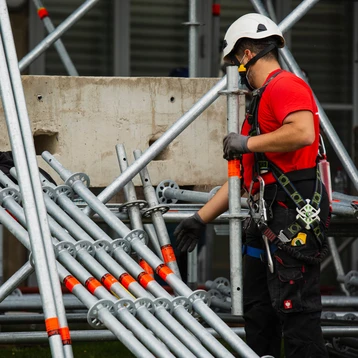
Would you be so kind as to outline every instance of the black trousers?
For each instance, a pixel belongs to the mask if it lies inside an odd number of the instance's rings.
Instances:
[[[319,264],[309,264],[295,259],[279,248],[272,255],[274,263],[274,273],[269,272],[266,261],[258,258],[248,256],[244,257],[243,293],[245,326],[246,336],[248,345],[260,356],[265,355],[271,355],[276,358],[280,358],[282,335],[284,339],[285,358],[324,358],[328,357],[325,347],[320,322],[320,317],[322,309],[320,291],[320,269]],[[294,208],[285,208],[276,203],[272,206],[273,218],[268,226],[276,233],[293,222],[297,213]],[[299,250],[302,255],[314,256],[319,255],[320,248],[318,242],[312,232],[304,230],[306,237],[306,244],[292,248]],[[252,220],[245,231],[247,245],[264,249],[262,236]]]

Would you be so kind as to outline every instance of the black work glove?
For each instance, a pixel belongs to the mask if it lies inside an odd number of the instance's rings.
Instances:
[[[197,244],[201,234],[205,228],[205,223],[200,217],[198,213],[195,213],[194,215],[181,221],[179,225],[175,228],[174,235],[176,238],[176,243],[177,249],[183,252],[187,251],[192,252]]]
[[[223,158],[227,160],[231,160],[237,158],[239,158],[241,154],[247,153],[251,152],[250,151],[247,146],[247,144],[249,137],[250,136],[246,136],[239,134],[231,132],[223,139]]]

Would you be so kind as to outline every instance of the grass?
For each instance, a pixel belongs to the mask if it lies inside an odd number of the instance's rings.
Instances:
[[[131,358],[135,356],[120,342],[100,342],[73,342],[73,349],[74,357],[93,358],[105,358],[112,357]],[[31,346],[27,345],[0,345],[0,354],[1,358],[47,358],[52,356],[48,345],[35,345]]]

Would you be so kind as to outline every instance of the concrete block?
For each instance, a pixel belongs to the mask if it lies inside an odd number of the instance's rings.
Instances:
[[[90,176],[92,187],[107,187],[120,173],[115,147],[119,142],[124,144],[130,165],[134,160],[132,153],[135,149],[145,150],[217,83],[218,79],[161,78],[86,77],[23,76],[23,83],[37,154],[48,149],[65,167],[73,172],[84,172]],[[222,96],[177,137],[148,167],[153,186],[165,179],[175,180],[179,185],[205,185],[214,186],[223,184],[227,177],[227,163],[222,157],[222,140],[226,133],[226,97]],[[63,181],[39,157],[39,165],[51,174],[59,184]],[[8,136],[4,135],[0,138],[0,150],[10,150]],[[0,131],[7,133],[3,110],[0,110]],[[135,185],[141,185],[139,175],[134,179]]]

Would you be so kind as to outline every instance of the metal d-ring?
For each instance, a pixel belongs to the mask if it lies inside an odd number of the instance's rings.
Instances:
[[[89,309],[87,316],[87,322],[94,328],[101,328],[105,325],[98,319],[98,314],[101,309],[108,309],[113,316],[114,312],[114,305],[112,301],[106,299],[102,299],[98,301]]]
[[[65,182],[65,184],[70,186],[71,188],[76,181],[80,181],[88,188],[90,185],[90,179],[87,174],[78,172],[71,175]]]
[[[123,204],[118,207],[118,210],[121,212],[128,210],[128,208],[135,207],[137,207],[141,210],[149,205],[148,204],[145,200],[132,200],[134,201],[130,201]]]
[[[175,189],[179,189],[179,188],[178,184],[174,181],[169,179],[161,181],[159,184],[156,188],[156,193],[157,199],[160,204],[174,204],[179,200],[177,199],[170,199],[165,197],[165,190],[168,188]]]
[[[154,206],[147,209],[142,212],[142,216],[146,218],[151,216],[151,214],[158,212],[160,212],[162,214],[166,213],[169,209],[169,207],[164,205],[156,205],[158,206]]]

